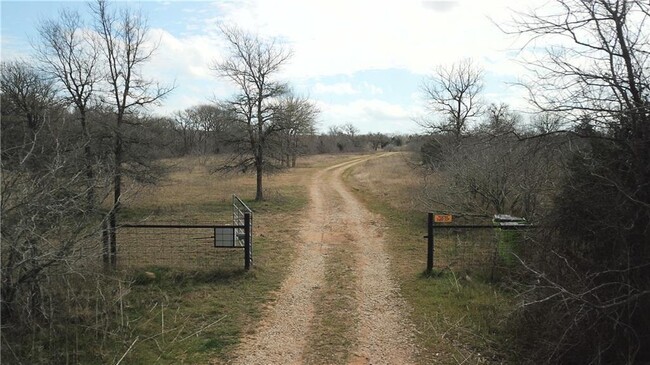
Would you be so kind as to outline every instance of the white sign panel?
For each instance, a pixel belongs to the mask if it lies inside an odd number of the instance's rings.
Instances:
[[[214,247],[235,247],[235,228],[215,228],[215,238]]]

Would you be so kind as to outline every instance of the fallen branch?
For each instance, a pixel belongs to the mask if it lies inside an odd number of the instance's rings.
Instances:
[[[225,315],[213,322],[208,325],[205,326],[193,333],[181,339],[180,341],[182,341],[186,340],[186,339],[199,334],[201,332],[219,322],[228,316],[226,315]]]
[[[130,351],[138,340],[139,338],[139,336],[134,339],[134,340],[127,350],[118,361],[116,364],[117,365],[119,365],[125,357]]]

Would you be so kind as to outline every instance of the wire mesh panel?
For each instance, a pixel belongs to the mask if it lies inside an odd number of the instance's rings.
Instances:
[[[201,269],[212,270],[217,269],[240,268],[243,258],[245,270],[250,270],[252,263],[252,211],[237,197],[233,195],[233,224],[223,225],[146,224],[122,224],[115,232],[115,240],[111,239],[108,228],[105,227],[102,237],[104,244],[104,264],[122,268],[149,267],[153,266],[196,270]]]
[[[465,271],[480,272],[491,276],[498,272],[510,271],[517,266],[519,259],[526,252],[527,231],[523,229],[512,230],[496,228],[485,228],[481,229],[471,228],[458,228],[448,229],[436,227],[435,232],[435,238],[436,266],[441,269],[447,268],[456,271]]]
[[[198,228],[176,227],[120,227],[117,232],[118,249],[117,258],[117,265],[121,268],[128,268],[158,266],[183,269],[206,270],[235,268],[241,268],[243,254],[241,248],[233,249],[216,248],[215,228],[211,227]]]

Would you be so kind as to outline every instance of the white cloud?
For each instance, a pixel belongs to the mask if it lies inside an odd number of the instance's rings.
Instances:
[[[370,83],[363,81],[365,82],[355,85],[349,82],[326,84],[318,82],[310,89],[316,94],[352,95],[364,93],[374,96],[383,94],[383,89]]]
[[[343,0],[321,1],[282,0],[273,1],[251,0],[237,3],[228,2],[217,4],[224,21],[252,29],[269,36],[278,36],[286,40],[295,51],[295,55],[285,73],[294,78],[353,73],[362,70],[374,69],[403,68],[416,73],[426,73],[438,64],[450,63],[461,58],[472,57],[480,61],[494,59],[502,52],[512,47],[514,41],[502,33],[492,22],[500,23],[511,14],[506,7],[518,5],[506,0],[449,2],[395,1],[378,2],[369,0],[347,1]]]
[[[3,33],[0,38],[0,54],[2,57],[2,61],[15,60],[19,59],[28,60],[31,58],[30,52],[32,51],[30,44],[23,39],[12,37],[7,36]]]
[[[350,83],[344,83],[324,84],[319,82],[314,85],[313,91],[318,94],[326,94],[349,95],[358,94],[359,90],[355,89]]]
[[[452,10],[455,7],[459,5],[458,1],[422,1],[423,6],[439,12],[444,12]]]
[[[211,77],[215,77],[214,71],[210,70],[210,66],[216,59],[220,57],[220,53],[217,41],[206,36],[196,36],[198,35],[177,38],[168,32],[162,29],[150,29],[150,39],[153,41],[159,40],[159,44],[154,56],[151,60],[150,65],[158,70],[163,71],[167,74],[176,74],[183,77],[204,78]]]
[[[363,88],[368,91],[371,95],[379,95],[383,94],[383,89],[375,85],[366,82],[363,83]]]
[[[184,109],[193,105],[207,103],[216,98],[224,98],[229,96],[234,92],[234,88],[216,74],[210,67],[221,55],[218,39],[205,35],[193,35],[177,37],[162,29],[154,28],[150,30],[149,38],[151,42],[158,43],[158,47],[150,61],[144,65],[143,77],[154,79],[162,84],[169,85],[176,84],[176,89],[165,98],[162,106],[152,109],[156,113],[169,115],[175,111]]]
[[[408,133],[417,131],[417,126],[411,119],[412,111],[405,109],[403,106],[375,99],[360,99],[345,103],[338,103],[338,104],[319,102],[318,105],[321,110],[321,119],[326,122],[321,124],[321,129],[325,131],[329,126],[347,123],[351,123],[360,129],[361,133],[377,132],[390,133]]]

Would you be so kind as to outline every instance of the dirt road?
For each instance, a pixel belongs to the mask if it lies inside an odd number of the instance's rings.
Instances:
[[[413,327],[408,321],[405,302],[400,297],[398,287],[389,274],[389,260],[384,247],[385,243],[379,219],[366,209],[342,182],[342,174],[347,168],[373,157],[364,156],[320,170],[313,177],[310,184],[310,204],[303,222],[298,247],[298,254],[288,277],[278,293],[278,298],[255,333],[244,339],[237,353],[236,364],[409,364],[414,360]]]

